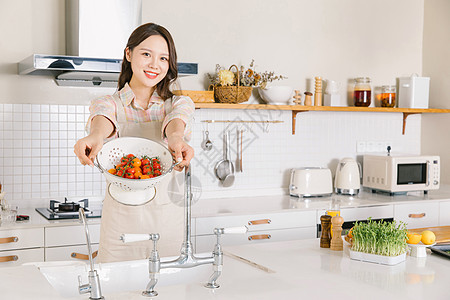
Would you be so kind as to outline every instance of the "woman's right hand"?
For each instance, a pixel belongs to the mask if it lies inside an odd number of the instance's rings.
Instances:
[[[74,146],[74,152],[78,158],[82,165],[87,165],[94,166],[93,161],[98,153],[102,149],[103,143],[103,136],[94,134],[91,134],[79,140],[78,140]]]

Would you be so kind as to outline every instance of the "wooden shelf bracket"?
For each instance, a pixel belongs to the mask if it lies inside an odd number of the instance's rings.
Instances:
[[[416,113],[411,113],[403,112],[403,122],[402,135],[405,135],[406,121],[406,120],[408,116],[414,114],[418,114]]]

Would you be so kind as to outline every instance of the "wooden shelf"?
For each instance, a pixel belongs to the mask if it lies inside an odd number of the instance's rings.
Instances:
[[[433,108],[425,109],[401,108],[371,107],[341,107],[319,106],[286,105],[276,105],[254,104],[238,104],[216,103],[195,103],[196,108],[230,109],[244,109],[267,110],[285,110],[292,111],[292,134],[295,134],[296,117],[298,112],[319,111],[351,112],[368,112],[401,113],[403,114],[403,125],[402,134],[405,134],[406,120],[409,115],[427,113],[450,113],[450,109],[431,109]]]

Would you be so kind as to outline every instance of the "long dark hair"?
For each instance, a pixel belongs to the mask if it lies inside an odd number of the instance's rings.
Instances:
[[[159,96],[164,100],[170,98],[174,95],[170,90],[170,85],[178,78],[177,60],[177,56],[174,42],[171,35],[168,30],[161,26],[153,23],[147,23],[140,26],[133,31],[129,38],[125,49],[124,50],[124,54],[121,71],[118,82],[118,90],[122,89],[126,83],[130,81],[133,74],[130,62],[126,58],[126,51],[127,47],[131,51],[143,41],[153,35],[159,35],[163,37],[168,44],[169,52],[169,68],[167,73],[163,80],[160,81],[157,85],[156,90]]]

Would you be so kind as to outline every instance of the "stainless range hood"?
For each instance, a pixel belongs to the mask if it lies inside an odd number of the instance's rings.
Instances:
[[[54,76],[57,84],[63,86],[87,86],[116,87],[121,68],[123,53],[128,37],[134,29],[141,24],[142,6],[142,0],[66,0],[65,4],[66,14],[66,55],[52,55],[34,54],[18,63],[19,75],[35,75]],[[198,74],[198,63],[178,63],[179,76]]]

